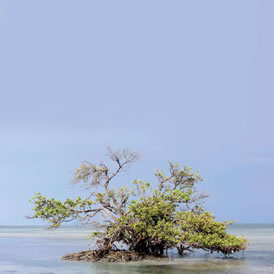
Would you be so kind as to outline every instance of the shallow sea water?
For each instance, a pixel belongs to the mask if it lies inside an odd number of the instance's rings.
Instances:
[[[14,227],[0,226],[0,273],[48,274],[59,273],[96,273],[103,274],[112,273],[123,274],[130,273],[134,274],[141,273],[169,274],[186,273],[274,273],[274,224],[251,224],[249,225],[233,225],[229,230],[229,232],[239,236],[244,235],[249,241],[248,249],[243,253],[234,254],[232,257],[226,258],[219,254],[210,254],[200,251],[182,258],[179,258],[171,254],[170,260],[144,262],[126,263],[97,263],[75,262],[62,261],[60,258],[64,254],[88,249],[93,247],[92,241],[85,238],[91,233],[87,227],[65,227],[54,231],[48,230],[44,227],[34,226],[21,226]]]

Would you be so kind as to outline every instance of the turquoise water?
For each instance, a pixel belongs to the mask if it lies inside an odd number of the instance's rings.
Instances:
[[[234,225],[229,229],[232,234],[246,236],[250,243],[247,250],[243,253],[236,254],[232,257],[226,258],[219,254],[209,254],[200,252],[181,258],[173,256],[167,261],[154,262],[122,263],[110,263],[106,264],[62,261],[60,257],[66,253],[78,251],[93,247],[93,242],[85,239],[90,234],[90,229],[83,227],[65,227],[54,231],[48,230],[44,227],[30,226],[14,227],[0,226],[0,273],[24,273],[28,274],[33,273],[45,274],[62,273],[98,273],[102,274],[111,273],[117,273],[121,274],[130,273],[162,273],[166,274],[189,273],[274,273],[274,224],[251,224],[249,225]]]

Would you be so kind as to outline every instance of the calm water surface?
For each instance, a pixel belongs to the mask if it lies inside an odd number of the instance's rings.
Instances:
[[[61,256],[67,253],[88,249],[93,247],[92,241],[85,238],[90,234],[89,228],[81,227],[66,227],[53,231],[45,229],[45,227],[30,226],[26,227],[14,227],[0,226],[0,273],[24,273],[28,274],[33,273],[45,274],[62,273],[97,273],[101,274],[112,273],[124,274],[129,273],[135,274],[140,273],[170,274],[185,273],[274,273],[274,224],[253,224],[249,225],[234,225],[229,229],[232,234],[239,235],[244,235],[250,242],[248,249],[243,253],[237,254],[230,258],[225,258],[221,255],[217,254],[208,254],[203,252],[199,252],[182,258],[171,257],[169,261],[128,263],[111,263],[105,264],[95,263],[67,262],[60,260]]]

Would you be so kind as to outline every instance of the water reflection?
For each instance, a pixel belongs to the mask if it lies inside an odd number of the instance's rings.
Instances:
[[[115,273],[124,274],[129,273],[133,274],[146,273],[172,274],[179,273],[221,273],[244,272],[247,268],[247,263],[246,259],[211,259],[207,260],[203,259],[191,259],[178,259],[167,262],[162,262],[157,263],[153,262],[131,263],[123,263],[94,264],[90,265],[89,269],[91,274],[93,270],[94,271],[101,274],[106,273]]]

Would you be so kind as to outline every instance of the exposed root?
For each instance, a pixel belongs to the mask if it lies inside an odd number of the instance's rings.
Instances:
[[[81,261],[100,262],[128,262],[132,261],[151,260],[157,260],[165,258],[166,257],[160,256],[158,257],[150,255],[139,253],[133,251],[119,250],[110,250],[112,251],[104,250],[86,250],[88,251],[83,251],[75,253],[67,254],[62,257],[63,260]]]

